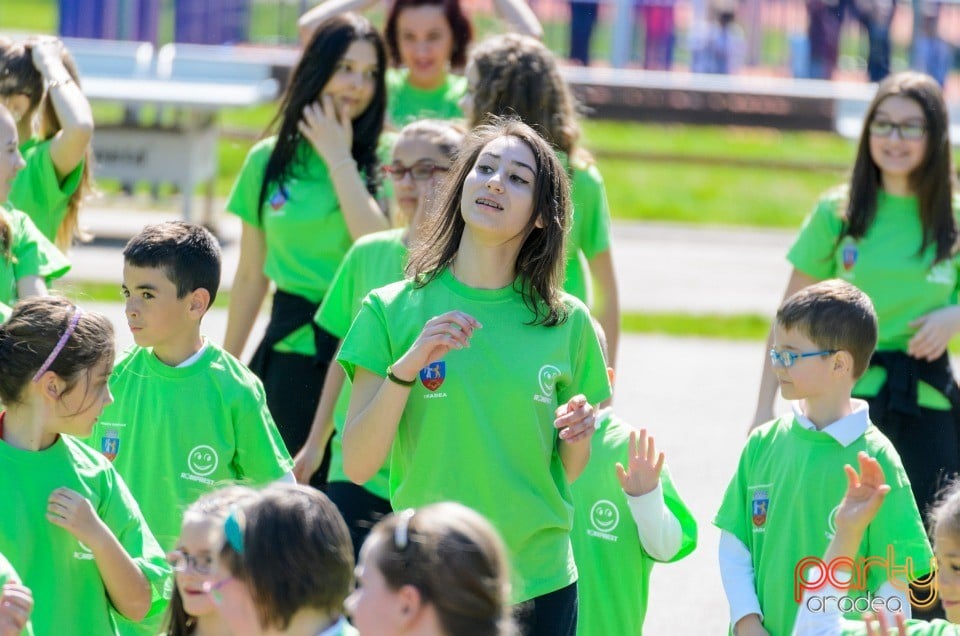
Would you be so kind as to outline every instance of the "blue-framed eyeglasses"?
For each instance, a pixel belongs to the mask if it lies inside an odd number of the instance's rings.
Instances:
[[[769,353],[771,364],[775,367],[780,366],[784,368],[788,368],[794,365],[797,360],[805,358],[830,355],[835,353],[839,350],[827,350],[804,353],[795,353],[788,351],[782,351],[778,352],[775,348],[770,348]]]

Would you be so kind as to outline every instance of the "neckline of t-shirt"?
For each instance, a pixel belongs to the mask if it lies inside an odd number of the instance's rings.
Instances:
[[[918,210],[918,200],[917,196],[913,194],[905,195],[899,195],[893,194],[881,189],[878,192],[878,204],[882,201],[886,202],[892,208],[911,212]]]
[[[438,277],[439,281],[446,287],[458,295],[470,300],[490,302],[502,302],[516,297],[519,293],[517,289],[517,280],[502,288],[492,289],[485,289],[470,287],[456,278],[449,267],[445,267]]]
[[[405,67],[396,69],[402,75],[400,77],[404,91],[417,96],[428,97],[435,97],[443,95],[448,91],[450,86],[452,73],[448,71],[442,83],[437,87],[433,89],[424,89],[416,87],[409,82],[409,69]]]
[[[170,366],[164,363],[154,354],[152,349],[143,348],[143,353],[146,355],[150,369],[160,375],[171,378],[181,378],[188,377],[200,372],[208,366],[205,363],[213,354],[216,350],[212,343],[205,339],[206,344],[200,356],[189,365],[184,367],[174,366]]]
[[[815,443],[842,445],[837,439],[822,430],[813,429],[809,429],[803,426],[792,413],[789,417],[790,432]]]

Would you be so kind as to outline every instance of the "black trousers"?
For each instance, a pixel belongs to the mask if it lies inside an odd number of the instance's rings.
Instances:
[[[332,481],[327,484],[326,492],[328,496],[338,508],[348,527],[353,543],[355,560],[358,560],[360,548],[374,525],[381,519],[392,512],[390,502],[371,493],[363,487],[351,482]]]
[[[578,609],[578,594],[576,581],[563,588],[531,599],[516,607],[516,617],[522,636],[575,636],[577,627]]]

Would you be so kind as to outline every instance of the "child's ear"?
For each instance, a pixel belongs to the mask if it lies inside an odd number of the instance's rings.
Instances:
[[[833,367],[834,373],[843,374],[847,374],[852,377],[854,370],[854,362],[852,354],[850,352],[841,350],[836,353],[834,357]]]
[[[411,624],[419,614],[423,601],[419,590],[414,585],[404,585],[397,591],[397,605],[400,616],[401,622],[406,625]]]
[[[198,320],[205,314],[210,305],[210,294],[208,290],[204,288],[198,288],[190,293],[190,298],[189,311],[192,317]]]
[[[46,398],[54,402],[59,401],[66,387],[66,383],[62,380],[58,374],[53,371],[48,370],[42,375],[37,383],[42,395]]]

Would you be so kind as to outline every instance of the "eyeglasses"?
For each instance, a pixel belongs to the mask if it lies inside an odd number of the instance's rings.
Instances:
[[[917,122],[903,122],[897,123],[885,120],[873,120],[869,126],[869,131],[872,136],[890,138],[895,130],[899,135],[902,140],[919,140],[926,134],[926,127],[923,123]]]
[[[204,576],[209,575],[213,569],[213,560],[209,555],[201,556],[192,555],[184,551],[175,551],[167,554],[167,560],[173,570],[177,572],[186,572],[191,569],[197,574]]]
[[[431,161],[420,161],[409,167],[407,167],[399,163],[395,163],[391,165],[383,166],[382,170],[387,174],[389,174],[394,181],[402,181],[407,173],[409,172],[413,180],[418,181],[425,181],[431,179],[435,172],[446,172],[449,168],[439,166]]]
[[[770,348],[769,353],[771,363],[774,367],[779,366],[786,368],[792,367],[796,361],[805,358],[831,355],[839,350],[826,350],[814,352],[802,353],[795,353],[787,351],[778,352],[775,348]]]
[[[232,575],[227,577],[215,583],[209,581],[204,583],[202,587],[204,593],[211,597],[215,604],[220,605],[224,601],[220,590],[235,579]]]

